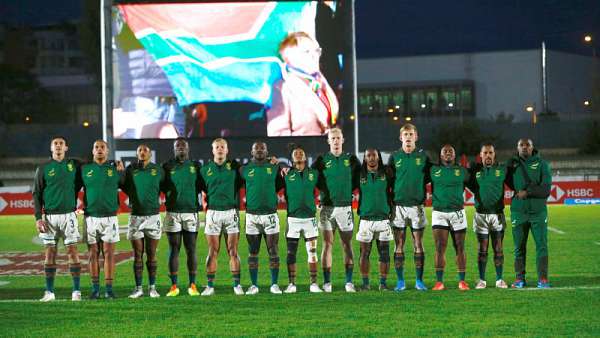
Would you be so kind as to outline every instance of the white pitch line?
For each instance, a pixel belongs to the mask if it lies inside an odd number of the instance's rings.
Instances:
[[[597,245],[600,245],[600,242],[593,242]]]
[[[548,230],[549,230],[556,233],[563,235],[565,234],[565,232],[555,228],[548,226]]]

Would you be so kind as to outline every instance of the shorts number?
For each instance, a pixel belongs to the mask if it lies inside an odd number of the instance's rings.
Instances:
[[[268,220],[271,226],[275,226],[276,224],[276,220],[275,215],[269,215],[268,218]]]

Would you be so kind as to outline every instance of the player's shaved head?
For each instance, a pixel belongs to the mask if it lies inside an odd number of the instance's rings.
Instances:
[[[99,139],[94,142],[92,151],[93,157],[94,162],[101,164],[105,162],[107,158],[108,154],[108,145],[104,140],[100,139]]]
[[[455,161],[456,156],[454,147],[453,146],[449,144],[444,144],[446,145],[443,145],[440,151],[440,158],[441,162],[445,165],[453,164]]]
[[[265,160],[268,154],[267,146],[265,142],[261,141],[257,141],[253,143],[251,150],[251,154],[254,160],[255,160],[260,162]]]
[[[533,153],[534,146],[532,140],[528,138],[522,138],[518,141],[517,148],[519,156],[523,158],[527,158],[531,156]]]
[[[174,142],[173,147],[174,153],[176,158],[181,161],[185,160],[189,158],[189,145],[186,139],[181,137],[178,137]]]

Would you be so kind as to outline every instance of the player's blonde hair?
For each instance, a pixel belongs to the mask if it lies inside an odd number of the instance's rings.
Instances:
[[[334,134],[338,134],[343,135],[343,134],[342,130],[338,127],[334,127],[330,129],[329,129],[328,133],[329,135]]]
[[[412,131],[417,132],[417,130],[416,126],[410,123],[405,123],[400,129],[400,134],[405,131]]]
[[[308,33],[300,31],[296,32],[295,32],[288,34],[280,44],[278,50],[281,55],[282,51],[290,47],[296,47],[298,44],[300,39],[304,38],[309,39],[314,41],[314,40]]]
[[[213,140],[212,144],[213,146],[218,143],[225,143],[223,144],[228,145],[228,142],[223,138],[217,138]]]

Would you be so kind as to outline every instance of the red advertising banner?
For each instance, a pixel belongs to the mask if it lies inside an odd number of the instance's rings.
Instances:
[[[600,181],[572,181],[570,182],[557,182],[552,184],[550,197],[548,199],[548,204],[586,204],[579,202],[592,201],[600,199]],[[34,205],[31,192],[20,192],[16,193],[6,192],[0,192],[0,215],[34,215]],[[120,192],[120,208],[119,212],[129,212],[128,201],[126,193]],[[466,205],[474,205],[474,200],[473,193],[465,188],[464,196]],[[286,209],[285,197],[283,193],[278,194],[278,209]],[[242,210],[245,209],[245,192],[242,188],[240,195],[240,206]],[[513,192],[507,190],[505,193],[505,203],[509,205]],[[426,205],[431,205],[431,191],[428,185]],[[78,209],[83,208],[83,193],[79,193]],[[353,201],[353,207],[357,208],[358,194],[355,190]],[[161,211],[165,211],[164,202],[164,197],[161,193]],[[318,204],[318,196],[315,196],[316,200]]]

